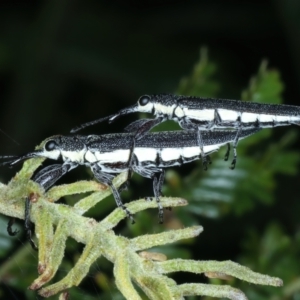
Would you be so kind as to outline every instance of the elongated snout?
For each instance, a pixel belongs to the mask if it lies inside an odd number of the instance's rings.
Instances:
[[[109,120],[109,118],[112,116],[109,116],[99,119],[88,122],[80,125],[72,129],[71,129],[70,133],[74,133],[82,129],[93,125],[104,121]]]
[[[138,105],[134,104],[136,105],[133,105],[129,107],[125,108],[121,110],[115,114],[108,117],[109,124],[110,123],[111,123],[121,116],[124,115],[130,114],[131,113],[138,112],[139,110],[139,109]]]
[[[134,105],[127,108],[121,110],[115,114],[88,122],[78,126],[74,128],[69,132],[74,133],[80,130],[85,128],[102,122],[107,121],[110,123],[111,123],[121,116],[122,115],[124,115],[136,112],[138,111],[138,106],[136,105]]]
[[[6,165],[13,166],[27,159],[28,159],[41,156],[41,151],[34,151],[21,156],[1,156],[0,159],[15,158],[17,159],[11,159],[7,161],[0,164],[0,166]]]

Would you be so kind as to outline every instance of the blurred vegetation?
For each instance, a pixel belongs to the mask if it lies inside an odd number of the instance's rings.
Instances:
[[[0,130],[5,131],[0,136],[1,154],[14,154],[28,151],[46,137],[58,133],[67,134],[71,128],[83,122],[107,115],[135,102],[141,94],[164,92],[210,97],[231,98],[251,101],[300,105],[300,62],[298,53],[300,49],[300,2],[290,0],[242,1],[154,1],[141,3],[137,1],[79,1],[55,0],[51,1],[12,1],[2,5],[0,12]],[[203,171],[201,162],[168,170],[164,191],[166,195],[183,197],[189,201],[189,206],[165,213],[165,227],[172,228],[200,224],[204,227],[204,233],[196,240],[190,240],[175,247],[155,249],[171,257],[224,260],[230,259],[248,266],[254,271],[280,277],[284,280],[284,288],[267,288],[233,282],[229,283],[242,289],[250,299],[299,299],[299,276],[300,272],[299,237],[300,190],[299,181],[299,136],[297,127],[285,127],[265,130],[239,143],[237,167],[234,171],[229,169],[230,161],[224,163],[225,148],[213,156],[208,172]],[[22,223],[18,224],[21,233],[14,239],[6,236],[6,219],[1,217],[0,249],[1,267],[0,297],[7,299],[36,299],[36,294],[26,289],[37,275],[36,254],[24,242]],[[110,263],[103,259],[99,259],[82,285],[71,290],[71,299],[122,299],[114,286]],[[134,226],[124,223],[118,229],[120,233],[131,236],[162,231],[162,226],[157,224],[157,211],[140,213],[135,218],[137,222]],[[151,182],[134,175],[130,190],[121,194],[127,201],[152,194]],[[68,239],[66,257],[58,272],[58,277],[63,277],[79,257],[82,246]],[[82,134],[120,131],[138,116],[129,116],[111,125],[103,124],[85,130]],[[116,206],[111,198],[98,204],[88,215],[100,220]],[[84,169],[67,175],[66,181],[71,182],[91,176]],[[16,170],[1,168],[0,181],[7,182]],[[171,122],[162,125],[158,130],[178,128]],[[173,276],[176,281],[183,282],[188,278],[186,274]],[[206,278],[195,276],[188,280],[207,282]],[[208,45],[201,50],[200,61],[196,63],[200,45]],[[71,205],[78,200],[69,197],[64,200]],[[21,144],[17,145],[4,134]]]

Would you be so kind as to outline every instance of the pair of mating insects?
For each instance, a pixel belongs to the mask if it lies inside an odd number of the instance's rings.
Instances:
[[[68,136],[56,136],[46,139],[41,149],[21,156],[4,156],[0,158],[9,160],[1,164],[12,166],[19,162],[30,158],[41,157],[62,161],[62,163],[48,166],[40,170],[32,179],[39,184],[46,190],[65,174],[80,165],[85,165],[90,167],[96,179],[110,187],[114,196],[117,206],[122,208],[133,222],[132,215],[123,204],[120,195],[120,191],[114,187],[112,180],[117,174],[127,170],[129,179],[132,171],[153,180],[153,188],[159,211],[159,221],[163,222],[163,208],[160,202],[161,190],[164,180],[165,168],[190,162],[201,157],[205,170],[209,161],[208,155],[227,143],[228,148],[225,157],[227,161],[230,150],[230,143],[232,143],[234,155],[231,168],[235,167],[237,156],[236,148],[239,140],[257,132],[263,128],[295,124],[300,126],[300,108],[295,106],[271,104],[264,104],[233,100],[213,99],[161,94],[159,95],[146,95],[139,98],[137,104],[121,110],[113,115],[90,122],[73,129],[72,133],[91,125],[105,121],[112,122],[120,116],[136,112],[152,113],[155,117],[154,119],[143,119],[135,121],[125,128],[126,133],[82,136],[78,135]],[[185,131],[179,131],[148,133],[152,128],[166,120],[175,120]],[[29,201],[28,199],[25,206],[25,227],[30,238]],[[14,234],[9,224],[8,228],[10,233]]]

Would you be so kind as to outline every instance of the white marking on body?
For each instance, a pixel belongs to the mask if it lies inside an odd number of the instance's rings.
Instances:
[[[223,145],[225,144],[219,144],[217,145],[208,145],[203,147],[204,152],[205,154],[210,153],[216,151]]]
[[[64,161],[67,160],[81,164],[84,162],[84,155],[86,151],[84,149],[80,151],[61,151],[61,154]]]
[[[103,164],[102,165],[100,161],[99,163],[96,164],[101,168],[101,171],[105,173],[105,172],[108,173],[119,173],[125,170],[127,169],[123,167],[122,169],[121,167],[119,168],[115,166],[112,167],[106,166]]]
[[[258,114],[250,113],[248,113],[244,112],[243,114],[242,112],[241,118],[241,122],[244,123],[252,123],[256,122],[256,121],[258,118]]]
[[[182,108],[178,106],[175,110],[174,113],[176,117],[181,118],[185,116],[185,114]]]
[[[139,105],[137,110],[140,112],[142,112],[151,113],[153,108],[153,105],[155,105],[151,102],[148,103],[148,104],[141,106],[143,105]]]
[[[41,156],[46,157],[50,159],[52,159],[57,160],[59,157],[61,153],[59,150],[55,150],[49,151],[44,150],[43,154],[41,154]]]
[[[275,115],[270,115],[263,114],[259,115],[259,122],[264,123],[264,122],[267,123],[273,122],[274,116]]]
[[[300,116],[291,116],[290,118],[290,122],[295,122],[299,124],[300,120]]]
[[[94,153],[90,151],[87,151],[85,155],[85,159],[89,162],[92,163],[97,161],[97,159]]]
[[[181,152],[181,148],[163,148],[161,152],[161,157],[162,161],[167,162],[167,161],[178,160],[180,156]]]
[[[218,114],[219,114],[222,121],[228,121],[232,122],[237,121],[238,117],[239,117],[239,113],[235,111],[231,110],[223,109],[218,109]]]
[[[99,151],[95,152],[96,160],[102,163],[106,163],[125,162],[129,160],[130,149],[126,149],[124,150],[117,150],[109,152],[102,153]]]
[[[155,103],[154,105],[155,109],[155,114],[162,114],[170,116],[173,114],[173,111],[176,105],[175,104],[171,106],[163,105],[159,103]]]
[[[187,147],[181,148],[182,156],[185,158],[190,158],[195,156],[199,156],[201,151],[199,146],[195,147]]]
[[[294,117],[286,116],[275,116],[275,121],[280,123],[281,122],[291,122],[291,119]],[[300,119],[298,118],[297,118],[298,120]]]
[[[142,148],[136,147],[134,150],[134,154],[136,155],[139,162],[150,161],[155,161],[157,152],[157,149],[153,148]]]
[[[214,109],[197,109],[199,110],[193,109],[183,108],[183,113],[184,111],[185,116],[189,117],[189,118],[201,121],[213,121],[214,119]]]

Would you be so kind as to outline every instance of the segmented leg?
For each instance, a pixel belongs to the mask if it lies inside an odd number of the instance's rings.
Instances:
[[[67,163],[63,164],[56,164],[48,166],[41,170],[34,176],[33,176],[32,180],[41,185],[45,190],[45,191],[49,189],[52,185],[54,185],[56,181],[69,171],[77,166],[77,164],[74,164]],[[35,250],[38,248],[35,244],[32,239],[32,225],[30,219],[30,204],[31,202],[28,196],[25,201],[25,223],[24,228],[25,226],[26,235],[29,242],[33,249]],[[8,225],[8,229],[9,231],[9,226],[10,222]]]
[[[128,209],[124,205],[121,199],[121,197],[118,191],[114,185],[113,186],[112,180],[113,180],[115,176],[114,175],[102,172],[100,167],[96,164],[91,165],[91,169],[95,177],[98,181],[103,183],[110,187],[112,191],[117,207],[119,207],[123,209],[126,214],[126,215],[131,221],[133,225],[135,222],[132,215]]]
[[[135,139],[138,140],[144,137],[146,133],[147,133],[154,127],[162,122],[163,122],[164,118],[162,117],[158,117],[154,119],[143,119],[135,121],[128,125],[124,130],[128,132],[135,132]]]
[[[126,186],[129,186],[131,175],[132,177],[132,168],[133,158],[136,141],[144,137],[147,132],[148,132],[154,127],[159,124],[163,121],[163,117],[159,117],[155,119],[143,119],[135,121],[128,125],[125,129],[125,131],[130,132],[135,132],[135,135],[132,141],[132,144],[130,148],[130,152],[128,162],[128,172],[126,182]]]
[[[129,186],[131,177],[132,177],[132,171],[133,173],[132,166],[134,154],[135,145],[136,137],[134,137],[132,141],[132,145],[131,145],[129,157],[128,164],[128,171],[126,181],[120,188],[119,191],[123,190],[124,188]]]
[[[10,236],[15,236],[18,232],[18,230],[17,229],[13,230],[12,227],[15,222],[15,218],[10,218],[7,225],[7,231]]]
[[[127,190],[130,184],[129,178],[130,179],[131,177],[132,171],[129,176],[129,174],[127,174],[127,178],[126,181],[119,186],[118,191],[120,193],[124,191],[125,190]],[[129,170],[128,171],[129,173]]]
[[[222,120],[219,113],[217,109],[215,109],[214,114],[214,124],[217,128],[222,122]],[[230,152],[230,143],[227,143],[227,150],[225,154],[224,159],[226,161],[228,161],[229,156]]]
[[[227,150],[225,154],[224,159],[226,161],[228,161],[229,156],[230,152],[230,143],[227,143]]]
[[[208,161],[205,154],[204,155],[204,150],[202,136],[201,131],[202,130],[198,129],[198,136],[197,134],[198,144],[199,145],[201,152],[201,156],[203,167],[205,171],[207,170],[208,162]]]
[[[133,169],[135,172],[143,177],[150,178],[153,180],[153,189],[156,200],[158,205],[159,211],[159,223],[163,223],[163,209],[160,202],[161,191],[162,185],[164,181],[165,173],[164,169],[156,167],[147,167],[139,165],[137,158],[133,163]],[[153,199],[150,197],[145,197],[145,200],[150,201]]]
[[[211,159],[209,155],[206,155],[207,162],[209,165],[213,163],[212,162]]]
[[[233,169],[235,168],[237,159],[237,146],[241,132],[242,132],[242,128],[240,124],[239,127],[239,128],[236,134],[235,138],[233,142],[233,153],[234,155],[233,160],[231,164],[230,169],[234,170]],[[239,122],[240,122],[240,117],[238,118]]]
[[[162,224],[163,222],[163,208],[161,204],[160,200],[162,185],[164,181],[165,175],[165,170],[164,170],[160,173],[155,173],[153,177],[153,189],[156,200],[158,207],[158,211],[159,223]]]
[[[209,124],[204,127],[201,125],[193,123],[190,118],[185,117],[179,120],[179,124],[182,128],[186,130],[190,130],[197,131],[197,139],[200,150],[200,155],[201,157],[204,170],[208,170],[207,169],[208,164],[211,164],[211,161],[207,154],[206,156],[204,152],[204,145],[203,143],[201,131],[204,130],[211,130],[214,124]]]

